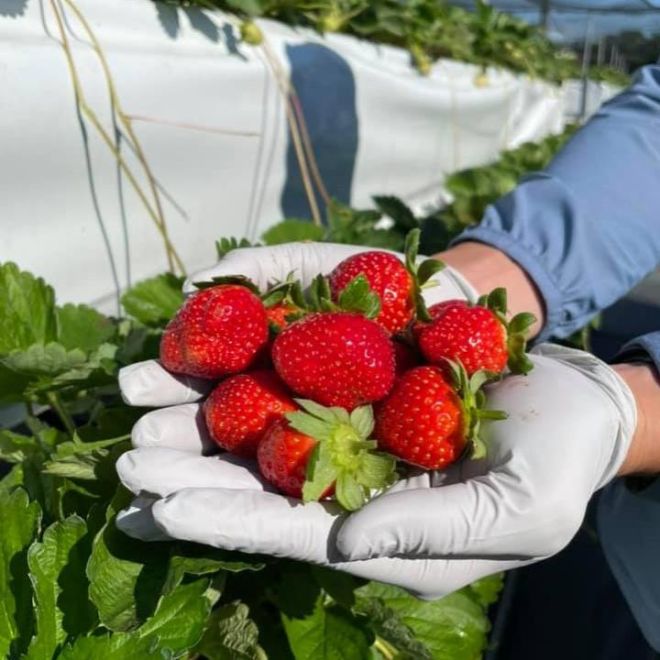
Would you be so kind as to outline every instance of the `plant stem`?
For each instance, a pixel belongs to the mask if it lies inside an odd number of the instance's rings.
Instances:
[[[388,642],[381,637],[377,636],[375,640],[373,645],[376,650],[383,656],[384,660],[395,660],[396,656],[398,655],[398,651]]]
[[[73,436],[76,432],[76,427],[72,417],[63,404],[59,396],[56,392],[51,391],[47,393],[47,398],[52,409],[55,411],[62,422],[67,432]]]

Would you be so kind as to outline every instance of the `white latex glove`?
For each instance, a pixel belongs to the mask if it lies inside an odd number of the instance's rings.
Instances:
[[[635,404],[627,387],[610,368],[588,354],[545,344],[531,357],[536,366],[529,376],[514,376],[488,388],[488,406],[509,411],[509,419],[485,426],[484,433],[489,449],[487,459],[464,462],[445,471],[407,479],[348,518],[331,503],[303,504],[268,491],[250,463],[223,456],[201,456],[210,446],[198,421],[199,406],[192,404],[148,413],[135,427],[132,440],[137,449],[122,456],[117,467],[122,482],[139,497],[118,518],[119,527],[133,536],[147,540],[172,537],[228,549],[285,557],[337,568],[361,577],[398,585],[423,598],[438,598],[488,574],[530,563],[558,552],[577,531],[592,493],[611,479],[624,459],[636,421]]]
[[[335,266],[348,257],[374,248],[329,243],[299,242],[267,247],[241,248],[231,251],[214,267],[201,271],[187,279],[183,288],[186,294],[196,291],[194,282],[207,281],[214,277],[240,274],[248,277],[262,290],[275,281],[284,281],[291,272],[306,288],[318,274],[329,274]],[[123,397],[130,405],[166,406],[197,401],[205,395],[212,385],[208,380],[171,374],[163,369],[156,360],[131,365],[122,370],[119,377]],[[471,286],[457,271],[448,266],[429,280],[436,285],[423,289],[424,300],[428,306],[449,299],[467,299],[475,302],[478,296]],[[403,261],[405,256],[394,252]]]

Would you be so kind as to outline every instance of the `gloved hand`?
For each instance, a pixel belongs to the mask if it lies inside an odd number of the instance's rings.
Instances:
[[[229,252],[216,266],[202,271],[187,279],[183,287],[184,293],[189,294],[195,291],[194,282],[207,281],[214,277],[241,274],[249,278],[263,291],[273,281],[284,281],[291,272],[306,287],[310,285],[314,277],[320,273],[329,274],[337,264],[352,255],[372,249],[353,245],[308,242],[310,243],[290,243],[269,247],[240,248]],[[120,384],[125,401],[132,405],[157,406],[167,406],[197,401],[205,395],[213,384],[209,381],[197,378],[170,374],[155,360],[129,365],[120,374]],[[476,301],[478,296],[470,284],[455,270],[447,266],[430,279],[434,286],[422,290],[427,306],[449,299],[465,299]],[[404,255],[395,253],[403,261]]]
[[[269,491],[250,463],[226,456],[202,456],[211,446],[199,421],[199,407],[195,404],[151,412],[138,422],[132,437],[137,449],[122,456],[117,467],[122,482],[139,497],[118,519],[119,527],[141,539],[178,538],[225,548],[297,559],[340,569],[361,577],[396,584],[423,598],[438,598],[488,574],[519,566],[550,556],[565,546],[578,529],[591,494],[613,477],[625,457],[636,422],[635,404],[628,388],[609,367],[586,353],[544,344],[531,356],[536,368],[527,376],[511,377],[488,388],[488,406],[509,411],[509,419],[485,425],[488,456],[480,461],[465,461],[445,471],[408,478],[348,518],[331,503],[303,504]]]

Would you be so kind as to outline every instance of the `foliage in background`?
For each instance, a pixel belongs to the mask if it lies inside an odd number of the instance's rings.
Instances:
[[[445,57],[484,66],[498,66],[556,83],[580,76],[580,67],[573,52],[560,49],[549,41],[540,29],[508,14],[500,12],[484,2],[479,2],[475,12],[470,12],[439,0],[278,0],[165,0],[168,4],[186,7],[194,6],[209,9],[220,9],[237,14],[247,20],[242,30],[243,38],[250,43],[259,43],[258,33],[248,28],[250,20],[257,17],[272,18],[292,25],[310,27],[321,33],[344,32],[378,43],[389,44],[407,49],[420,72],[427,74],[433,61]]]

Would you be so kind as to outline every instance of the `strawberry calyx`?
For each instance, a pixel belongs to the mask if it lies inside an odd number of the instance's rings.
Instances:
[[[287,323],[292,322],[301,318],[310,311],[309,306],[305,298],[300,280],[295,280],[291,272],[284,281],[273,283],[261,297],[262,301],[267,310],[277,307],[283,307],[288,310],[284,318]],[[276,334],[283,329],[276,324],[270,322],[270,329]]]
[[[533,369],[533,364],[526,354],[526,347],[528,330],[536,322],[536,318],[533,314],[526,312],[519,313],[510,320],[507,319],[507,293],[505,288],[499,287],[487,294],[482,296],[478,299],[477,304],[490,310],[505,328],[508,356],[507,365],[513,374],[526,374]]]
[[[470,457],[476,459],[486,457],[486,446],[481,435],[481,423],[485,420],[504,420],[509,416],[504,411],[485,408],[486,398],[483,388],[484,384],[493,379],[497,375],[485,370],[477,371],[470,377],[461,363],[457,361],[446,360],[453,380],[453,385],[460,399],[463,416],[464,428],[464,436],[469,447]]]
[[[431,258],[418,263],[418,255],[421,231],[418,227],[408,233],[406,237],[404,250],[405,256],[405,265],[411,277],[412,281],[411,293],[416,312],[417,319],[428,322],[432,320],[431,316],[425,303],[422,294],[422,289],[431,285],[430,278],[435,274],[445,268],[445,264],[440,260]]]
[[[377,317],[381,310],[381,301],[379,295],[372,290],[367,279],[363,274],[359,274],[348,282],[346,286],[340,292],[336,302],[332,300],[332,294],[328,276],[318,275],[313,281],[309,290],[310,306],[314,311],[335,312],[339,311],[359,313],[370,319]]]
[[[306,468],[306,479],[302,489],[304,502],[317,501],[334,483],[336,499],[345,510],[354,511],[360,508],[368,499],[372,490],[381,490],[394,482],[396,461],[392,456],[376,451],[377,442],[369,438],[375,427],[372,406],[358,407],[350,413],[343,408],[323,406],[310,400],[295,399],[303,410],[287,413],[286,417],[291,427],[317,441]]]

